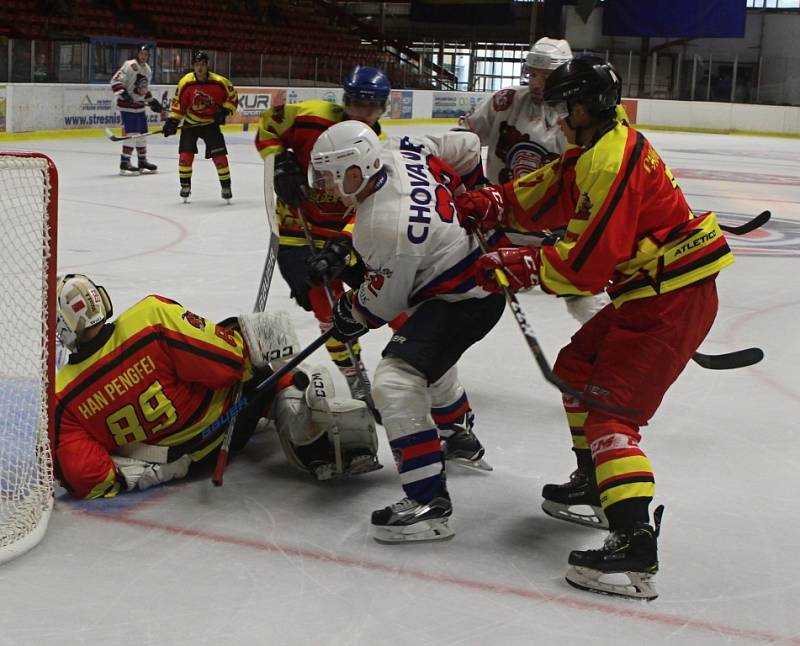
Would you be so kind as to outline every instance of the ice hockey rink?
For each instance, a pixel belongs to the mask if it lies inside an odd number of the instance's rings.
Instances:
[[[455,536],[451,541],[393,546],[377,544],[370,536],[369,513],[403,497],[383,431],[379,427],[381,471],[343,481],[319,483],[289,467],[274,433],[261,432],[228,467],[223,488],[212,488],[207,473],[146,492],[87,502],[70,500],[59,490],[46,538],[28,554],[0,567],[0,645],[357,645],[362,646],[652,644],[800,644],[800,450],[798,444],[800,339],[800,139],[646,132],[677,177],[694,210],[717,210],[723,223],[739,224],[768,208],[774,216],[764,228],[741,238],[729,237],[738,261],[719,276],[720,313],[701,351],[716,354],[752,346],[764,348],[765,361],[748,369],[714,372],[690,363],[643,434],[643,447],[656,467],[657,503],[665,505],[660,544],[659,598],[650,604],[576,591],[563,580],[569,549],[599,547],[605,534],[551,519],[539,509],[543,484],[564,481],[575,466],[558,392],[542,378],[510,314],[461,360],[460,372],[476,413],[476,429],[495,471],[488,473],[448,467]],[[54,159],[60,172],[58,270],[86,273],[107,288],[118,312],[150,293],[165,295],[214,320],[252,309],[268,238],[262,196],[262,164],[252,144],[253,132],[227,131],[235,200],[222,203],[213,164],[197,156],[190,204],[178,199],[177,138],[149,137],[149,157],[160,169],[151,176],[119,177],[119,145],[101,138],[3,142],[2,149],[43,151]],[[519,297],[551,362],[577,326],[559,300],[533,291]],[[289,301],[286,285],[276,271],[267,306],[290,311],[303,344],[318,336],[314,319]],[[373,371],[389,333],[378,329],[362,339],[367,367]],[[445,126],[388,126],[389,134],[438,132]],[[327,363],[325,352],[317,352],[311,362]]]

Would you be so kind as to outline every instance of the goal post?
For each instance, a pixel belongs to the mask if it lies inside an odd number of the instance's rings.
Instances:
[[[53,465],[50,446],[54,417],[55,337],[55,309],[58,177],[55,165],[47,156],[37,153],[0,151],[0,310],[3,314],[3,337],[0,343],[0,564],[21,555],[39,542],[45,533],[53,503]]]

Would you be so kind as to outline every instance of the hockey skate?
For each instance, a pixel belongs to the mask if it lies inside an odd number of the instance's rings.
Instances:
[[[638,599],[653,600],[658,596],[651,578],[658,572],[657,543],[664,506],[659,506],[654,513],[655,529],[646,523],[637,523],[632,527],[617,531],[612,531],[606,539],[602,548],[594,550],[577,550],[571,552],[568,561],[571,566],[565,577],[569,584],[579,589],[599,593]]]
[[[230,184],[226,185],[221,185],[221,198],[225,200],[229,203],[233,196],[232,191]]]
[[[493,467],[484,460],[485,449],[472,430],[474,416],[471,412],[467,412],[462,420],[450,426],[454,432],[450,436],[441,438],[441,448],[445,460],[474,469],[484,471],[492,471]]]
[[[139,157],[138,162],[138,167],[140,172],[148,171],[148,173],[153,173],[157,172],[157,165],[147,162],[147,160]]]
[[[191,193],[191,185],[182,183],[180,190],[180,197],[183,198],[184,203],[188,203],[189,199],[188,199]]]
[[[542,491],[542,510],[551,517],[598,529],[608,529],[609,524],[601,505],[593,475],[587,475],[585,471],[580,468],[571,473],[569,483],[559,484],[546,484]]]
[[[452,513],[452,504],[447,490],[442,490],[439,496],[424,504],[407,497],[383,509],[372,512],[371,520],[374,530],[374,537],[377,542],[386,543],[426,542],[450,539],[455,533],[448,527],[448,520]]]
[[[374,455],[360,455],[352,458],[349,463],[341,474],[337,471],[336,465],[331,463],[323,463],[313,464],[309,467],[313,475],[318,481],[322,481],[334,479],[341,477],[360,475],[381,469],[383,466]]]
[[[122,161],[120,164],[120,175],[124,176],[128,174],[133,174],[137,175],[140,173],[140,169],[138,167],[134,166],[128,161]]]

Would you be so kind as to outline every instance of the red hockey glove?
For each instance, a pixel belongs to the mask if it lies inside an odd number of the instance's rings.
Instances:
[[[504,199],[500,186],[492,185],[481,189],[463,193],[455,197],[455,204],[460,224],[470,233],[476,230],[488,231],[495,228],[503,222],[504,206]]]
[[[476,281],[484,290],[494,293],[498,293],[503,290],[494,271],[498,269],[503,271],[512,290],[517,291],[529,289],[539,284],[539,250],[531,247],[508,247],[486,254],[478,258],[476,266]]]

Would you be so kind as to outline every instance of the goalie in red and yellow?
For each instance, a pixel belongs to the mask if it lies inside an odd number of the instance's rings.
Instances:
[[[304,392],[292,384],[292,374],[264,392],[255,392],[256,386],[272,372],[268,360],[297,350],[297,340],[285,313],[248,313],[216,324],[163,296],[149,295],[112,320],[113,308],[106,289],[82,274],[65,274],[57,284],[57,332],[59,340],[72,354],[57,374],[55,423],[51,439],[57,480],[71,495],[81,498],[113,497],[123,490],[145,489],[186,475],[191,465],[215,454],[224,439],[225,425],[213,430],[210,425],[232,406],[237,385],[252,404],[237,415],[231,446],[232,453],[244,447],[261,417],[273,417],[284,449],[292,463],[321,479],[366,472],[380,467],[376,460],[377,440],[372,420],[363,402],[335,399],[329,377],[317,368],[303,369],[317,387]],[[328,434],[334,428],[340,431],[337,445]]]

